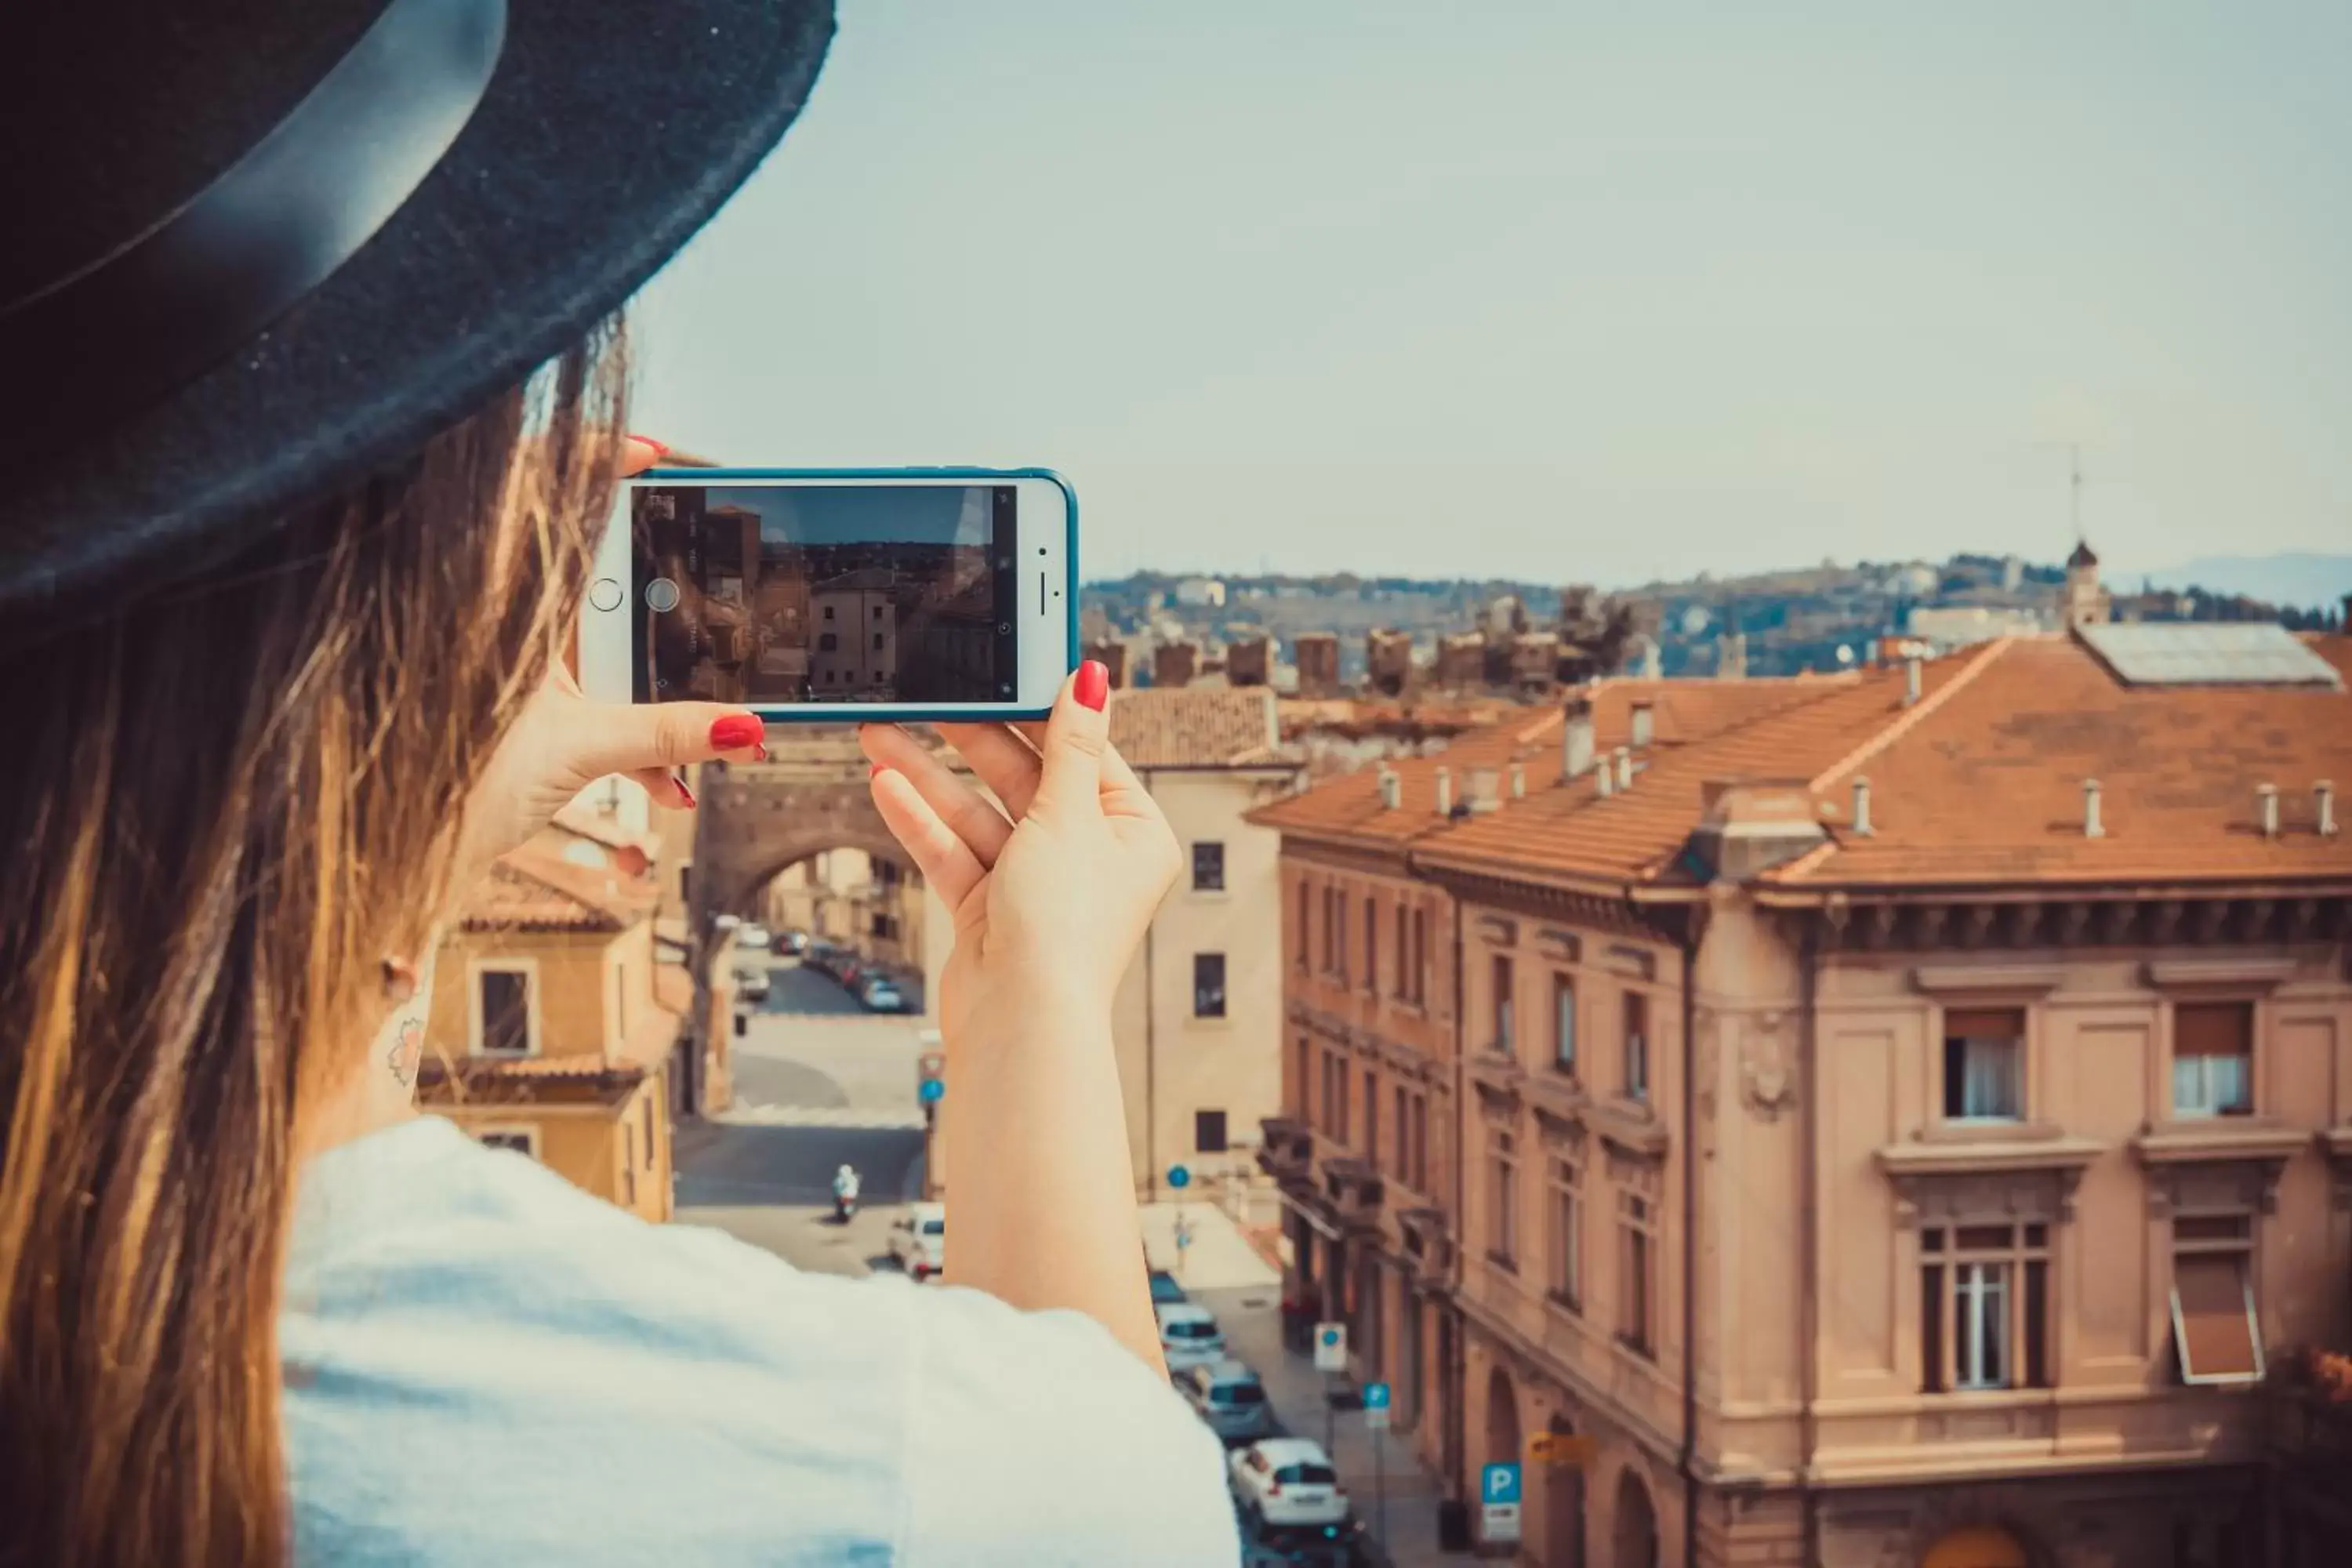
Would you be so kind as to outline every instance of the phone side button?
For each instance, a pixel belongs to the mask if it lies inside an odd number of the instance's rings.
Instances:
[[[622,585],[615,580],[608,577],[596,579],[590,586],[588,599],[592,606],[598,611],[609,612],[617,609],[625,596]]]

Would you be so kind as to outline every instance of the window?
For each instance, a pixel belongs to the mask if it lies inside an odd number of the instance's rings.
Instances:
[[[1322,889],[1321,931],[1321,972],[1327,974],[1335,973],[1339,967],[1337,945],[1337,893],[1335,889],[1328,886]]]
[[[1554,1068],[1563,1074],[1573,1078],[1576,1071],[1576,995],[1572,981],[1564,974],[1555,974],[1552,983],[1552,1005],[1554,1030]]]
[[[510,1151],[533,1158],[537,1158],[536,1135],[532,1131],[522,1129],[486,1129],[477,1134],[478,1142],[485,1147]]]
[[[528,970],[485,967],[478,972],[477,1052],[485,1055],[527,1055],[532,1050],[530,974]]]
[[[870,619],[879,622],[883,616],[883,606],[877,604],[871,608]]]
[[[1580,1201],[1580,1168],[1569,1160],[1555,1159],[1550,1162],[1549,1264],[1549,1292],[1553,1300],[1572,1310],[1580,1310],[1582,1236]]]
[[[1226,1016],[1225,972],[1225,955],[1220,952],[1195,953],[1193,960],[1193,1016],[1202,1018],[1221,1018]]]
[[[1507,1056],[1513,1052],[1513,965],[1510,958],[1496,954],[1491,961],[1491,974],[1493,1018],[1493,1049]]]
[[[1312,1049],[1310,1040],[1302,1035],[1296,1041],[1296,1079],[1297,1101],[1302,1115],[1312,1117],[1312,1101],[1308,1100],[1309,1089],[1308,1081]]]
[[[1363,921],[1364,957],[1362,984],[1366,994],[1378,995],[1378,929],[1377,908],[1373,898],[1367,896],[1362,906]]]
[[[1326,1108],[1325,1129],[1327,1135],[1342,1143],[1348,1142],[1349,1110],[1346,1065],[1334,1051],[1326,1049],[1323,1065],[1323,1089]]]
[[[636,1201],[637,1156],[636,1131],[635,1122],[624,1122],[625,1155],[622,1169],[622,1204],[633,1207]]]
[[[884,634],[878,632],[872,634],[872,650],[878,652],[884,649],[885,642]]]
[[[1411,1169],[1411,1123],[1409,1116],[1411,1099],[1404,1086],[1399,1083],[1393,1090],[1393,1106],[1391,1173],[1400,1183],[1409,1183]]]
[[[1929,1393],[2047,1386],[2048,1240],[2046,1223],[1928,1226],[1921,1232],[1923,1388]]]
[[[1944,1114],[1951,1120],[2019,1120],[2022,1114],[2023,1012],[2018,1008],[1947,1011],[1944,1025]]]
[[[1192,853],[1192,887],[1194,891],[1223,891],[1225,886],[1224,847],[1222,842],[1203,841],[1193,844]]]
[[[833,652],[838,649],[838,634],[831,632],[820,633],[817,645],[819,651]],[[831,618],[832,612],[829,606],[826,613],[827,619]]]
[[[1379,1079],[1375,1071],[1367,1068],[1363,1075],[1364,1129],[1363,1149],[1367,1157],[1377,1163],[1380,1144],[1380,1108]]]
[[[1197,1152],[1211,1153],[1225,1152],[1228,1147],[1226,1112],[1222,1110],[1200,1110],[1195,1112],[1195,1149]]]
[[[1297,927],[1295,966],[1304,973],[1309,966],[1311,906],[1309,887],[1302,877],[1297,885],[1296,915]]]
[[[1621,1195],[1620,1213],[1623,1241],[1618,1336],[1621,1342],[1645,1356],[1655,1356],[1654,1322],[1655,1231],[1656,1220],[1654,1205],[1643,1195],[1628,1193]]]
[[[656,1102],[654,1097],[648,1096],[645,1102],[645,1144],[646,1163],[650,1169],[656,1162],[657,1126]]]
[[[2247,1113],[2252,1110],[2252,1005],[2242,1003],[2180,1005],[2173,1010],[2173,1105],[2176,1118],[2199,1118]]]
[[[1489,1257],[1515,1269],[1517,1252],[1517,1168],[1513,1139],[1509,1133],[1497,1131],[1490,1136],[1490,1205],[1493,1219]]]
[[[1334,976],[1344,987],[1349,981],[1349,950],[1347,895],[1336,887],[1332,891],[1328,916],[1334,947]]]
[[[1426,916],[1425,911],[1416,909],[1412,915],[1412,999],[1418,1005],[1426,1005],[1428,971]]]
[[[1650,1086],[1649,1078],[1648,998],[1643,994],[1626,992],[1622,999],[1624,1096],[1634,1101],[1646,1101]]]
[[[1400,1000],[1410,1000],[1413,986],[1412,963],[1411,911],[1401,900],[1395,907],[1393,937],[1394,955],[1391,994]]]
[[[1413,1096],[1412,1114],[1412,1163],[1409,1180],[1415,1191],[1429,1192],[1427,1174],[1427,1100],[1425,1095]]]
[[[2170,1295],[2170,1310],[2181,1380],[2188,1384],[2239,1384],[2257,1382],[2264,1374],[2264,1361],[2252,1288],[2251,1215],[2179,1215],[2173,1225],[2174,1277]]]

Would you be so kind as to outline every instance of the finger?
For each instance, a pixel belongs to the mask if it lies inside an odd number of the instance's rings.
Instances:
[[[1035,745],[1008,726],[995,723],[940,723],[936,728],[940,736],[963,757],[1003,805],[1006,814],[1015,822],[1026,813],[1040,777],[1041,763]]]
[[[765,757],[763,721],[740,708],[707,703],[607,704],[564,699],[563,742],[571,763],[589,778],[648,770],[670,770],[714,760],[751,762]]]
[[[987,872],[965,839],[948,825],[909,778],[893,768],[883,767],[873,776],[873,799],[884,823],[951,913],[961,911]]]
[[[894,773],[913,787],[935,814],[971,850],[982,868],[992,868],[1013,829],[1005,816],[955,774],[913,736],[894,725],[861,725],[860,745],[875,767],[875,784]]]
[[[695,809],[698,802],[682,774],[665,769],[641,769],[633,771],[625,775],[644,788],[654,804],[671,809]]]
[[[1042,752],[1041,779],[1032,805],[1032,814],[1045,813],[1075,818],[1100,815],[1105,753],[1108,748],[1108,670],[1100,662],[1087,659],[1063,686],[1046,727]]]
[[[650,437],[631,434],[625,438],[621,455],[619,471],[622,478],[633,477],[656,466],[670,454],[670,447]]]
[[[1131,767],[1115,745],[1107,745],[1103,757],[1103,807],[1107,816],[1157,817],[1160,809]],[[1024,721],[1008,726],[1034,746],[1042,746],[1046,725],[1042,721]],[[950,726],[941,725],[942,734]]]

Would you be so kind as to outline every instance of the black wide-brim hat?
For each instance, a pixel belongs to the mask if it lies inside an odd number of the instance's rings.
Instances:
[[[0,641],[15,642],[214,563],[302,504],[403,461],[432,437],[581,341],[688,241],[772,150],[806,100],[833,32],[833,0],[67,0],[12,23],[0,71]]]

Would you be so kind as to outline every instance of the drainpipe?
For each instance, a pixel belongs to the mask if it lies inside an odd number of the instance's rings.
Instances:
[[[1146,1110],[1147,1202],[1156,1202],[1160,1173],[1157,1148],[1156,1069],[1156,994],[1154,986],[1154,942],[1155,919],[1148,923],[1143,940],[1145,1052],[1144,1067]],[[1139,769],[1139,780],[1147,795],[1152,794],[1153,771]]]
[[[1818,1096],[1818,1007],[1819,920],[1807,914],[1801,941],[1801,1160],[1800,1231],[1802,1279],[1801,1297],[1801,1441],[1799,1484],[1802,1530],[1802,1561],[1810,1564],[1821,1561],[1818,1503],[1813,1479],[1818,1435],[1816,1412],[1818,1362],[1820,1244],[1817,1220]]]
[[[1464,1405],[1466,1395],[1466,1324],[1458,1302],[1465,1271],[1465,1024],[1466,1011],[1463,1004],[1464,954],[1461,900],[1449,889],[1449,906],[1453,918],[1451,999],[1454,1055],[1453,1065],[1453,1188],[1450,1195],[1455,1230],[1452,1261],[1453,1285],[1450,1380],[1453,1396],[1447,1400],[1448,1420],[1445,1436],[1448,1479],[1454,1499],[1466,1504],[1468,1499]]]
[[[1691,921],[1685,921],[1682,936],[1682,1044],[1683,1309],[1683,1436],[1679,1466],[1684,1486],[1684,1562],[1695,1562],[1700,1500],[1696,1470],[1696,1368],[1697,1208],[1696,1114],[1695,984],[1698,940]]]

